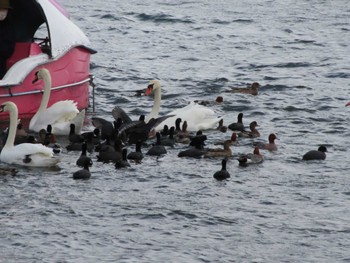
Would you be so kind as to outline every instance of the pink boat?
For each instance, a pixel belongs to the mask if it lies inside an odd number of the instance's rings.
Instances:
[[[52,80],[52,89],[50,97],[49,106],[58,101],[65,100],[73,100],[77,103],[79,110],[89,107],[89,85],[92,79],[90,72],[90,55],[96,52],[88,47],[90,43],[88,39],[82,31],[69,19],[68,14],[63,7],[58,4],[55,0],[13,0],[11,4],[13,11],[17,41],[14,53],[7,61],[7,70],[6,74],[0,82],[0,104],[6,101],[12,101],[17,105],[20,119],[29,119],[34,115],[40,106],[44,85],[42,81],[34,84],[32,83],[35,77],[35,72],[44,67],[50,71]],[[0,113],[0,120],[8,120],[8,114]]]

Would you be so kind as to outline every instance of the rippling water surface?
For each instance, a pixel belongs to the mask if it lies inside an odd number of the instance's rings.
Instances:
[[[222,116],[226,125],[236,121],[238,112],[243,112],[246,126],[254,119],[258,122],[262,140],[266,140],[270,132],[278,133],[278,153],[264,152],[266,161],[261,165],[240,168],[236,159],[238,154],[252,152],[252,139],[241,140],[239,146],[232,146],[234,154],[226,166],[232,177],[224,182],[215,181],[212,176],[221,166],[221,159],[183,159],[176,156],[185,146],[177,145],[161,158],[145,157],[142,163],[125,170],[115,170],[113,165],[98,163],[93,153],[92,178],[87,181],[74,181],[72,177],[79,152],[64,152],[59,169],[50,170],[19,168],[18,177],[0,177],[0,255],[0,262],[350,262],[350,220],[349,133],[350,109],[344,106],[349,99],[350,8],[347,0],[319,1],[259,1],[255,0],[243,1],[102,1],[62,0],[72,18],[87,34],[98,53],[92,57],[92,72],[96,77],[96,112],[88,114],[112,120],[111,111],[115,105],[122,107],[135,120],[141,114],[149,112],[153,104],[152,97],[135,97],[135,91],[146,87],[150,79],[160,79],[163,90],[162,115],[195,99],[214,100],[219,94],[225,99],[222,105],[209,106]],[[308,150],[317,149],[320,144],[326,145],[329,150],[326,161],[304,163],[300,157]],[[229,87],[246,85],[256,81],[263,85],[258,96],[227,93]],[[208,137],[207,146],[229,138],[230,134],[214,131],[205,131]]]

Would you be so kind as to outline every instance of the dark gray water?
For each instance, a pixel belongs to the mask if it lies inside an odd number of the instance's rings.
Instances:
[[[246,126],[255,119],[259,124],[260,140],[266,140],[270,132],[277,132],[279,150],[275,153],[264,152],[265,160],[261,165],[239,168],[235,155],[252,151],[252,139],[241,140],[240,145],[232,147],[234,155],[226,164],[232,178],[223,182],[215,181],[212,176],[221,166],[221,159],[183,159],[176,156],[185,146],[178,145],[161,158],[145,157],[142,163],[121,171],[108,164],[94,162],[91,180],[75,182],[72,178],[78,153],[64,151],[59,169],[51,170],[19,168],[18,177],[0,177],[0,262],[350,262],[350,220],[349,133],[350,109],[344,106],[349,99],[350,55],[350,8],[348,0],[318,1],[256,1],[102,1],[62,0],[74,20],[87,34],[98,53],[92,57],[92,71],[96,78],[96,113],[89,114],[112,120],[111,111],[118,104],[136,120],[140,114],[149,112],[153,103],[152,97],[135,97],[133,91],[146,88],[149,80],[156,78],[161,81],[163,90],[162,115],[195,99],[213,100],[219,95],[224,97],[223,105],[209,106],[223,117],[226,125],[235,121],[238,113],[243,112]],[[301,162],[301,157],[306,151],[316,149],[321,144],[327,145],[328,151],[326,161]],[[244,86],[255,81],[263,85],[258,96],[224,92],[232,86]],[[208,146],[213,146],[216,141],[228,139],[231,134],[207,130]]]

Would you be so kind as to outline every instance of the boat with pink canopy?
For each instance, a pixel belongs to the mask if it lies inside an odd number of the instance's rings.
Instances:
[[[11,5],[15,23],[13,28],[16,32],[16,43],[15,50],[11,57],[7,60],[7,71],[4,77],[0,81],[0,104],[6,101],[12,101],[17,105],[20,119],[29,119],[35,114],[40,105],[44,84],[42,81],[32,84],[35,77],[35,73],[41,68],[45,68],[50,71],[52,80],[52,86],[50,98],[48,106],[58,101],[65,100],[74,100],[80,110],[89,107],[89,86],[92,80],[90,72],[90,55],[97,52],[89,48],[90,42],[86,36],[69,18],[67,11],[56,0],[12,0]],[[8,114],[0,114],[0,120],[4,120],[8,119]]]

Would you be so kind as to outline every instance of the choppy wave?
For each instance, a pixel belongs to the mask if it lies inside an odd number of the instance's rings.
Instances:
[[[148,21],[158,23],[194,23],[189,19],[184,19],[176,18],[170,15],[159,13],[161,14],[152,15],[143,13],[141,14],[137,14],[136,17],[142,21]]]

